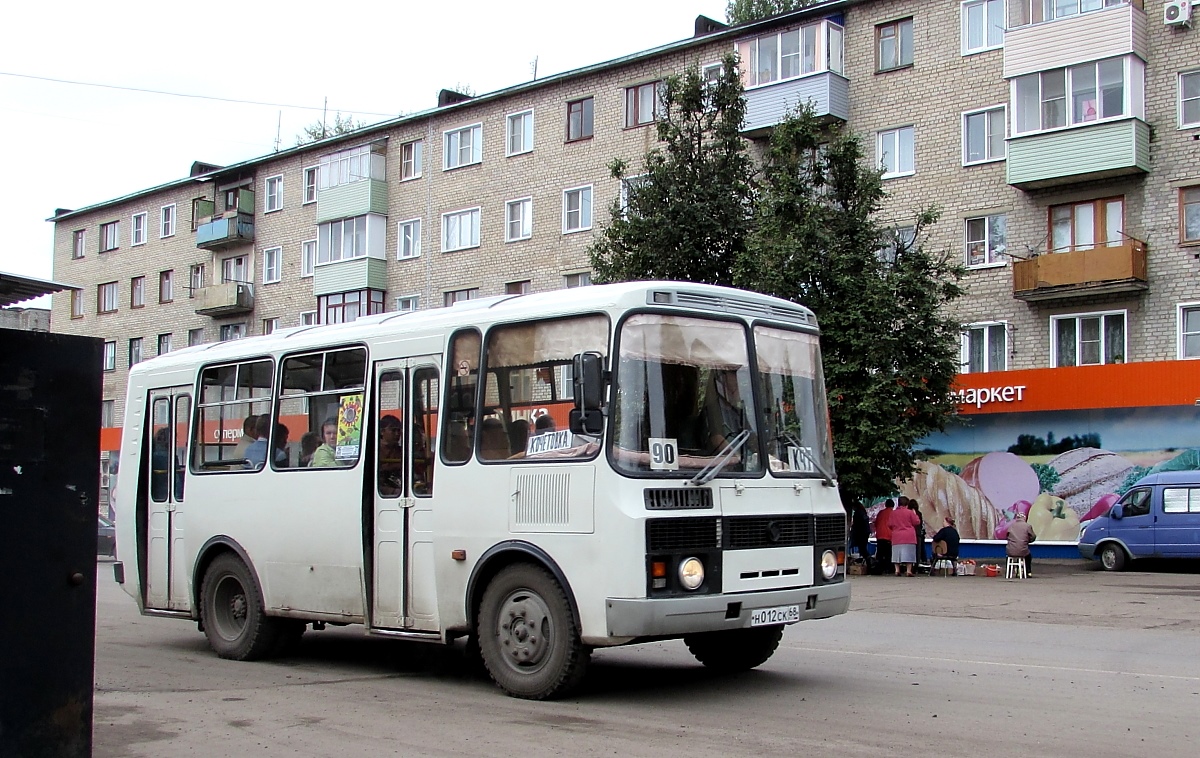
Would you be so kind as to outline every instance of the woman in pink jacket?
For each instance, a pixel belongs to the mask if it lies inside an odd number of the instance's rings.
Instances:
[[[893,513],[890,522],[892,533],[893,560],[895,567],[895,575],[900,577],[902,563],[906,568],[906,575],[910,577],[915,576],[914,568],[916,561],[917,528],[921,522],[920,516],[915,510],[905,507],[898,507]]]

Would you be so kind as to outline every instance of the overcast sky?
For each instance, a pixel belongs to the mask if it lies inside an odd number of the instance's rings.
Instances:
[[[52,224],[45,221],[57,207],[75,209],[184,177],[194,160],[226,165],[273,152],[278,134],[280,148],[293,147],[304,125],[320,120],[322,107],[372,123],[435,106],[438,89],[467,85],[480,95],[531,80],[535,57],[539,78],[691,37],[697,14],[724,21],[725,0],[616,0],[575,4],[552,0],[363,1],[309,2],[174,3],[121,0],[106,3],[65,0],[61,2],[10,3],[3,13],[7,33],[0,49],[0,127],[6,154],[0,170],[0,220],[6,233],[0,249],[0,271],[48,279],[52,277]],[[54,82],[46,78],[266,103],[253,105]],[[20,305],[50,307],[47,298]]]

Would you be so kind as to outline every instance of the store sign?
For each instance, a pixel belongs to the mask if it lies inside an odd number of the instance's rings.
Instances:
[[[961,390],[954,394],[959,405],[974,406],[977,410],[987,404],[1001,402],[1007,403],[1023,401],[1026,385],[1009,385],[1000,387],[969,388]]]

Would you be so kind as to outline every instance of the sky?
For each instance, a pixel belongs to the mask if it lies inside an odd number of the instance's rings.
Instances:
[[[370,123],[434,107],[439,89],[466,85],[480,95],[532,80],[536,68],[538,78],[609,60],[690,37],[698,14],[724,22],[726,0],[618,0],[575,4],[552,0],[456,0],[452,3],[342,0],[335,3],[241,1],[232,5],[115,0],[105,3],[66,0],[56,3],[11,3],[3,13],[7,32],[0,48],[0,136],[7,152],[0,169],[0,218],[7,240],[0,248],[0,272],[52,279],[53,224],[46,221],[57,208],[77,209],[187,176],[192,161],[229,165],[294,145],[304,126],[320,120],[323,108]],[[48,297],[17,305],[49,308]],[[151,90],[223,100],[155,94],[131,90]],[[83,86],[49,79],[110,86]]]

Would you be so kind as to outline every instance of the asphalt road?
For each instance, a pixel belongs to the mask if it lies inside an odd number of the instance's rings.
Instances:
[[[271,663],[238,663],[216,659],[192,623],[141,616],[102,562],[98,591],[95,756],[555,755],[676,756],[806,755],[853,756],[1191,756],[1200,726],[1200,567],[1107,575],[1073,565],[1041,566],[1033,579],[853,577],[852,611],[840,618],[790,626],[777,655],[755,672],[729,677],[708,674],[679,641],[597,651],[582,691],[567,701],[540,704],[510,699],[466,669],[460,649],[365,638],[356,627],[307,633],[296,656]]]

